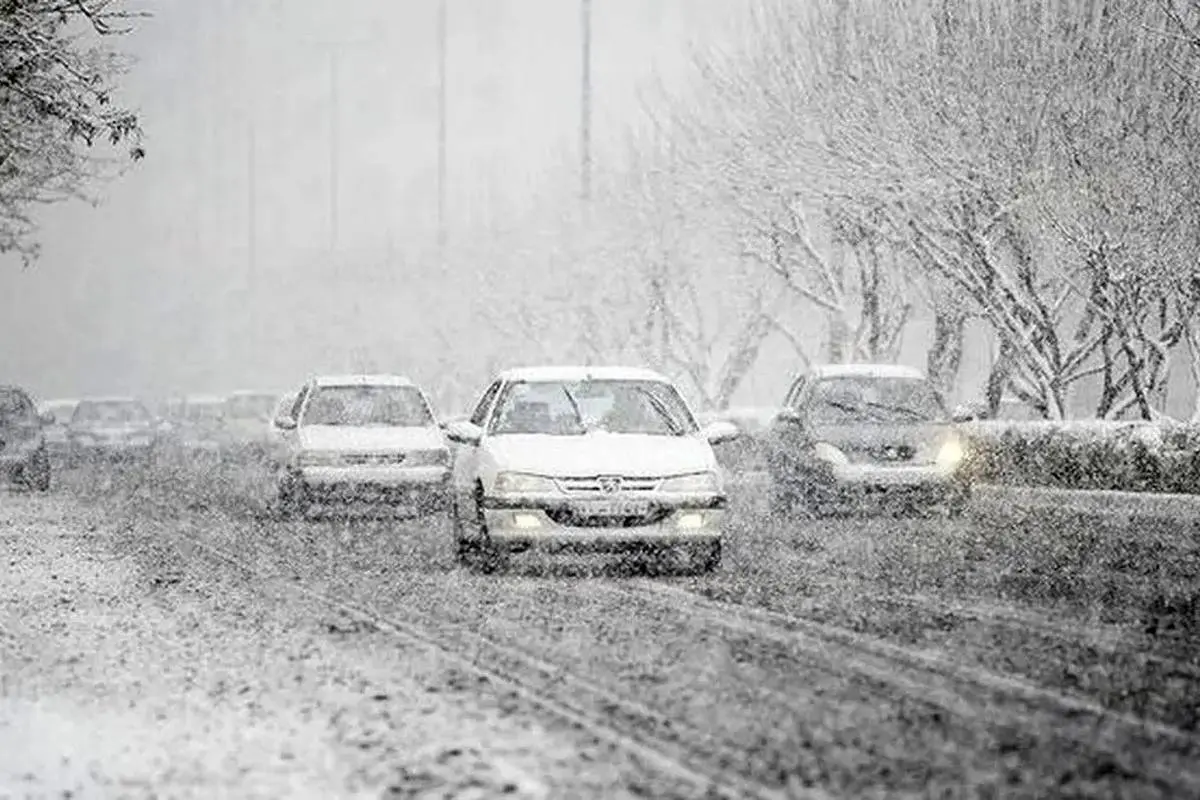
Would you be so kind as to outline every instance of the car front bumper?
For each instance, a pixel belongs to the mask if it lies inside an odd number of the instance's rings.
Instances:
[[[396,465],[352,466],[314,466],[304,467],[294,473],[294,479],[302,485],[308,498],[314,501],[326,503],[381,502],[390,504],[426,506],[444,504],[449,498],[449,469],[443,466],[408,467]]]
[[[628,514],[617,513],[598,515],[592,513],[594,502],[605,502],[603,498],[568,499],[555,496],[542,498],[485,498],[482,511],[489,541],[495,546],[513,549],[568,550],[597,552],[614,552],[664,548],[678,545],[718,543],[723,535],[726,499],[720,496],[638,498]]]
[[[935,503],[956,500],[969,491],[969,486],[959,473],[934,465],[913,465],[841,464],[831,466],[827,481],[818,487],[819,499],[833,503],[862,503],[872,499],[913,501]]]

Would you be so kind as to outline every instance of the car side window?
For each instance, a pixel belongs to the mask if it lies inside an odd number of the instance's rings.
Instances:
[[[469,420],[473,424],[480,427],[485,425],[490,408],[501,385],[499,381],[495,382],[485,390]]]

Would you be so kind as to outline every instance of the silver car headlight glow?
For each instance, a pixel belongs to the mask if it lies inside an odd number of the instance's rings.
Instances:
[[[956,439],[950,439],[942,444],[937,453],[935,461],[938,467],[949,470],[956,468],[960,465],[965,456],[965,450],[961,442]]]
[[[555,493],[559,492],[557,484],[552,478],[529,473],[511,472],[501,472],[496,475],[493,491],[498,495]]]
[[[708,471],[669,477],[664,479],[660,486],[660,491],[667,493],[682,493],[691,494],[714,493],[720,491],[720,484],[718,476],[713,472]]]
[[[845,465],[850,463],[848,456],[841,450],[832,444],[825,442],[819,442],[814,445],[814,454],[817,459],[835,466]]]

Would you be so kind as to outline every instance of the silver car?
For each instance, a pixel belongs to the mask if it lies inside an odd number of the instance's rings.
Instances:
[[[148,459],[157,442],[158,430],[153,417],[141,401],[132,396],[85,398],[78,403],[68,426],[68,442],[70,459],[74,462],[133,458]]]

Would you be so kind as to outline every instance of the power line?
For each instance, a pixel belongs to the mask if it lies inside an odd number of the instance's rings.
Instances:
[[[440,0],[437,23],[439,92],[438,103],[438,116],[437,209],[437,241],[439,252],[443,257],[447,238],[446,221],[447,130],[447,41],[448,37],[447,16],[447,0]]]
[[[581,0],[582,44],[581,123],[580,127],[581,147],[581,196],[584,201],[590,200],[591,194],[591,106],[592,102],[591,71],[591,0]]]

